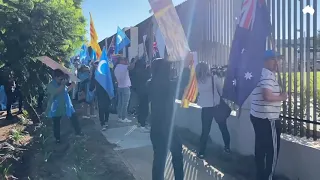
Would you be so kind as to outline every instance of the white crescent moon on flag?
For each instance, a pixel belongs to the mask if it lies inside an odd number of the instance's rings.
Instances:
[[[102,72],[101,69],[101,68],[103,64],[107,64],[106,60],[101,60],[99,64],[97,69],[100,74],[106,74]]]
[[[118,44],[120,44],[121,43],[123,39],[122,38],[120,35],[117,35],[118,41],[119,39]]]

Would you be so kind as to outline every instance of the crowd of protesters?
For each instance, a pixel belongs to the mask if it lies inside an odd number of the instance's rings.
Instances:
[[[60,143],[60,122],[62,117],[69,118],[77,136],[83,135],[72,103],[76,100],[81,104],[86,113],[85,118],[96,118],[93,110],[97,109],[102,131],[108,130],[109,113],[117,113],[119,123],[132,123],[132,115],[137,115],[137,122],[142,132],[149,132],[154,152],[154,158],[152,170],[152,180],[163,180],[167,154],[170,149],[172,156],[175,180],[184,180],[182,146],[179,134],[174,125],[174,118],[175,100],[180,97],[188,83],[190,75],[190,70],[187,59],[179,82],[173,74],[170,61],[160,58],[154,59],[151,63],[147,63],[145,58],[134,58],[130,61],[124,57],[119,57],[111,70],[116,94],[115,98],[110,98],[107,92],[95,79],[95,74],[99,61],[91,62],[89,66],[81,65],[79,58],[73,63],[76,74],[81,81],[77,83],[70,82],[68,76],[60,69],[53,70],[52,81],[47,85],[46,94],[41,92],[37,103],[42,103],[45,94],[47,97],[47,108],[45,113],[48,118],[52,119],[54,136],[56,143]],[[272,51],[265,51],[265,66],[262,71],[261,80],[252,94],[251,111],[250,117],[255,131],[255,157],[257,168],[257,180],[268,180],[272,178],[277,160],[280,146],[280,124],[279,117],[281,104],[287,97],[287,93],[280,93],[279,85],[276,80],[275,73],[277,69],[277,61],[279,55]],[[206,154],[206,147],[213,119],[218,124],[224,143],[224,152],[230,154],[230,136],[227,125],[227,119],[230,113],[225,102],[222,98],[223,81],[211,72],[207,63],[199,62],[195,69],[199,93],[197,100],[197,104],[202,107],[201,116],[202,129],[199,146],[198,157],[204,159]],[[7,119],[12,119],[11,106],[17,101],[20,114],[22,110],[23,98],[21,88],[17,82],[14,73],[10,72],[6,80],[2,79],[0,93],[2,109],[7,109]],[[138,98],[135,106],[129,106],[134,96]]]

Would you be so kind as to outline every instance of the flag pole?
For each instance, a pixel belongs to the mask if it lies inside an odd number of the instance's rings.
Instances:
[[[277,69],[278,79],[280,86],[280,90],[281,92],[285,92],[285,85],[283,83],[282,78],[280,74],[280,71],[277,64]],[[269,38],[271,45],[271,49],[275,51],[276,52],[277,50],[275,44],[275,40],[273,36],[272,37],[272,33]],[[278,56],[277,59],[279,58]]]

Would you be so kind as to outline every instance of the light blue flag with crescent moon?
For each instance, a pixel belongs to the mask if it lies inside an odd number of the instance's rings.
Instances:
[[[92,49],[91,58],[93,61],[97,60],[97,56],[96,52]]]
[[[116,40],[115,50],[115,54],[118,54],[119,52],[120,51],[125,47],[130,44],[130,40],[126,35],[124,31],[123,31],[118,27],[117,31]]]
[[[89,65],[91,58],[89,54],[89,52],[86,45],[83,45],[81,48],[81,50],[79,54],[80,59],[81,63],[85,65]]]
[[[114,88],[111,73],[109,65],[107,53],[106,48],[103,48],[102,55],[101,53],[100,61],[97,68],[95,72],[95,78],[100,85],[105,89],[108,94],[110,98],[110,99],[114,97]]]

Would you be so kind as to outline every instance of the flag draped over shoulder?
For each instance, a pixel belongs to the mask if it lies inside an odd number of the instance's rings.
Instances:
[[[224,85],[223,93],[223,97],[236,103],[237,105],[241,106],[248,97],[259,82],[263,65],[263,56],[266,49],[266,42],[267,38],[271,33],[270,13],[269,12],[265,0],[243,0],[241,15],[234,37],[229,58],[229,64]]]
[[[100,58],[100,61],[97,68],[95,72],[95,78],[100,85],[105,89],[108,94],[110,98],[110,99],[114,97],[114,88],[111,73],[109,66],[107,53],[106,48],[103,48],[103,50],[102,54]]]
[[[117,32],[116,39],[115,54],[117,54],[125,47],[130,44],[130,40],[126,35],[124,31],[122,31],[118,26]]]
[[[195,67],[197,63],[194,59],[195,54],[191,54],[193,55],[189,58],[192,58],[190,62],[190,79],[187,87],[184,92],[184,94],[182,100],[181,106],[184,108],[188,108],[189,107],[189,103],[191,103],[195,102],[196,99],[198,94],[198,88],[196,76],[195,69]]]
[[[101,53],[101,49],[98,43],[98,36],[95,29],[93,20],[90,12],[90,32],[91,40],[90,45],[92,48],[96,53],[98,59],[100,58],[102,51]]]

